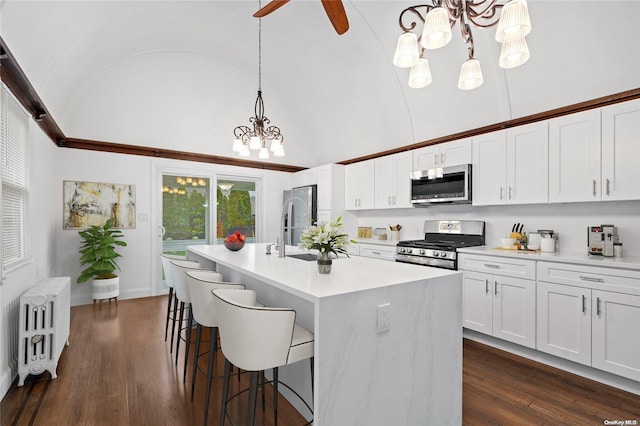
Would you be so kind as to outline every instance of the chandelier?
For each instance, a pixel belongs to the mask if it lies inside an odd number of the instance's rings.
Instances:
[[[408,85],[413,88],[427,87],[432,81],[430,69],[426,54],[426,50],[437,49],[446,45],[452,38],[452,29],[458,21],[463,41],[468,45],[468,59],[462,63],[457,87],[463,90],[470,90],[478,87],[484,82],[479,62],[474,56],[474,43],[471,25],[481,28],[488,28],[497,25],[495,39],[502,44],[499,60],[499,66],[506,69],[513,68],[525,63],[531,57],[524,37],[530,32],[531,27],[526,0],[511,0],[506,2],[498,0],[431,0],[432,4],[410,6],[402,11],[399,18],[399,24],[404,33],[399,37],[393,61],[394,65],[403,68],[411,68]],[[416,18],[424,23],[420,37],[413,32],[417,25]]]
[[[283,137],[278,126],[269,126],[270,120],[264,114],[264,103],[262,98],[261,81],[261,17],[259,20],[258,55],[258,68],[259,72],[257,97],[254,109],[254,116],[249,119],[253,127],[243,126],[237,126],[234,130],[234,140],[232,149],[242,157],[249,157],[251,154],[250,150],[257,150],[259,159],[269,159],[269,150],[277,157],[284,157],[284,152]],[[267,148],[267,142],[270,142],[270,149]]]

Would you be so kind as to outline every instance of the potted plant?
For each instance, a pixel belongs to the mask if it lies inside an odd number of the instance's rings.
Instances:
[[[354,243],[344,231],[342,227],[341,217],[338,217],[336,221],[331,223],[319,222],[303,231],[300,237],[300,242],[299,246],[308,250],[315,249],[319,251],[317,262],[318,266],[318,270],[320,274],[330,274],[332,266],[331,252],[337,257],[339,253],[344,254],[349,257],[346,247],[350,242]]]
[[[77,283],[82,283],[92,279],[92,297],[94,301],[98,300],[116,298],[116,304],[119,293],[119,277],[113,273],[120,269],[116,261],[121,255],[116,252],[116,246],[127,246],[126,242],[120,240],[123,236],[121,229],[113,229],[113,220],[109,218],[103,226],[94,225],[89,228],[78,232],[82,239],[82,244],[79,250],[81,266],[88,265],[81,273],[77,279]]]

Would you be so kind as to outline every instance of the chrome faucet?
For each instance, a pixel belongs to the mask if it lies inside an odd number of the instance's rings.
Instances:
[[[285,228],[291,230],[291,226],[285,227],[285,217],[287,212],[289,215],[289,224],[291,223],[291,219],[293,202],[295,200],[302,202],[307,208],[308,204],[303,199],[296,197],[290,197],[284,201],[282,209],[281,218],[281,225],[279,241],[277,243],[278,257],[285,257],[285,248],[286,244],[285,239]]]

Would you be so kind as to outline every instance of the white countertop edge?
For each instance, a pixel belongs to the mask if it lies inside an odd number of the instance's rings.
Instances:
[[[537,252],[525,252],[514,250],[503,250],[490,246],[477,246],[477,247],[458,248],[457,252],[462,253],[493,256],[535,260],[536,261],[543,261],[564,263],[581,264],[587,266],[597,266],[622,269],[640,270],[640,257],[614,257],[594,256],[587,253],[585,247],[585,252],[566,252],[562,251],[553,253]]]
[[[317,264],[313,261],[307,261],[291,258],[280,258],[276,252],[266,256],[266,244],[247,244],[240,252],[230,252],[223,245],[197,246],[188,246],[187,251],[235,270],[287,292],[314,303],[323,298],[362,291],[399,285],[416,283],[436,278],[458,274],[461,272],[417,265],[353,256],[349,258],[343,257],[334,260],[332,274],[322,275],[317,272]],[[305,253],[296,247],[287,246],[287,253]]]

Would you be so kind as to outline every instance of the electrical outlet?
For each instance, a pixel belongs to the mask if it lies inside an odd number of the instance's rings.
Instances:
[[[390,328],[390,303],[386,303],[378,306],[377,315],[377,333],[379,334],[388,331]]]

